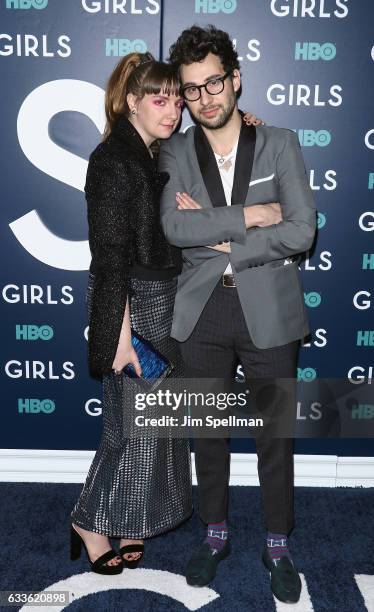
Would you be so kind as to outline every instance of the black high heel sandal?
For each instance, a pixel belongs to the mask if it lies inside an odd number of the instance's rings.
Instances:
[[[138,565],[142,559],[144,555],[144,544],[133,544],[129,545],[124,545],[119,549],[119,553],[126,568],[135,569]],[[133,552],[138,552],[142,553],[139,558],[130,560],[125,559],[123,555],[129,553]]]
[[[70,557],[72,561],[81,557],[82,542],[86,550],[87,557],[91,566],[92,571],[99,574],[110,575],[116,575],[121,573],[123,569],[123,562],[113,566],[105,565],[107,562],[116,557],[120,556],[115,550],[111,549],[102,555],[93,562],[90,559],[86,545],[82,537],[71,524],[70,554]]]

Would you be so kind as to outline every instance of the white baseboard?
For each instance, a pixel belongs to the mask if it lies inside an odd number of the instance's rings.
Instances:
[[[94,451],[46,450],[0,449],[0,482],[39,482],[62,483],[83,483],[94,455]],[[346,486],[351,487],[374,487],[374,457],[339,457],[335,455],[307,455],[295,454],[295,486],[307,486],[330,487]],[[231,472],[230,485],[259,486],[257,471],[257,454],[232,453],[231,458]],[[196,485],[194,457],[192,453],[193,481]]]
[[[339,457],[337,473],[336,486],[346,486],[350,487],[355,486],[374,487],[374,457]]]

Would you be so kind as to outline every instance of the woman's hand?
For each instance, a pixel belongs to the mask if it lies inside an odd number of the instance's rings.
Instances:
[[[136,351],[132,345],[131,338],[130,311],[129,302],[129,298],[127,298],[125,310],[119,339],[116,354],[112,366],[113,371],[118,374],[127,364],[132,364],[137,375],[140,376],[142,372]]]
[[[176,196],[176,200],[178,204],[178,209],[181,210],[185,210],[202,209],[201,205],[191,198],[187,193],[183,193],[177,192]]]
[[[128,346],[128,343],[121,343],[121,339],[120,339],[114,361],[113,360],[112,369],[116,372],[114,373],[119,373],[127,364],[132,364],[134,368],[137,375],[140,376],[142,372],[139,360],[136,352],[134,348],[131,343]]]
[[[252,125],[256,126],[261,125],[265,125],[264,121],[263,120],[258,118],[253,114],[249,112],[246,112],[243,117],[243,121],[248,125]]]

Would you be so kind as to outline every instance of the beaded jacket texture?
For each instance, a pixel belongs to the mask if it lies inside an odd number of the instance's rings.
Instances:
[[[156,159],[152,158],[144,142],[134,127],[125,117],[121,117],[116,123],[109,137],[96,148],[90,156],[85,187],[88,214],[89,242],[92,258],[90,271],[94,276],[88,347],[89,368],[92,374],[99,377],[111,371],[119,339],[130,284],[131,266],[135,264],[157,269],[174,268],[177,261],[177,250],[168,244],[162,231],[159,216],[159,204],[161,191],[169,179],[167,172],[158,172]]]

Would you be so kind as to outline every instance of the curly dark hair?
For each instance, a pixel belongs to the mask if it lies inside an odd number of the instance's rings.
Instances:
[[[234,48],[228,34],[212,25],[202,28],[194,24],[191,28],[184,30],[177,40],[169,49],[169,60],[174,67],[179,70],[181,64],[189,64],[201,61],[211,52],[219,57],[225,72],[231,72],[240,67],[237,53]]]

